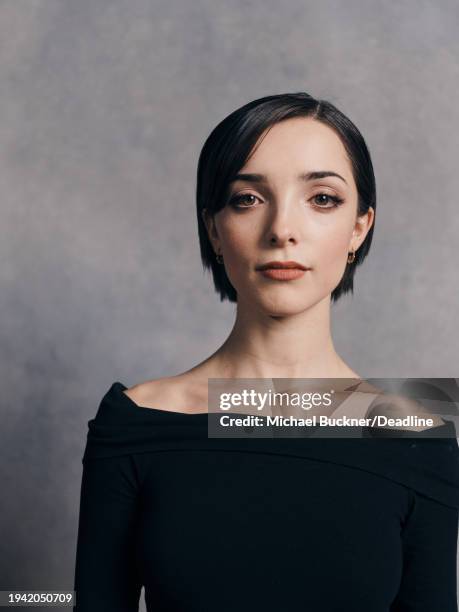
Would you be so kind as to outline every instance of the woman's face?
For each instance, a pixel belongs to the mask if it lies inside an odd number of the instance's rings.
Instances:
[[[227,205],[208,221],[209,235],[215,251],[223,255],[226,272],[238,295],[238,303],[258,308],[274,316],[294,314],[306,309],[329,296],[341,280],[346,266],[348,253],[362,244],[373,220],[373,210],[357,219],[357,191],[350,163],[341,140],[331,128],[310,118],[301,117],[285,120],[271,127],[238,175],[264,175],[260,177],[241,176],[231,184]],[[256,268],[272,261],[296,261],[308,269],[301,277],[291,280],[270,279]],[[310,173],[330,173],[335,175],[321,176]]]

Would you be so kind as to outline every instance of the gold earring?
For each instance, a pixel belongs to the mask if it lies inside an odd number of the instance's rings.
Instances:
[[[352,253],[348,254],[347,262],[349,263],[353,263],[355,259],[355,250],[353,250]]]

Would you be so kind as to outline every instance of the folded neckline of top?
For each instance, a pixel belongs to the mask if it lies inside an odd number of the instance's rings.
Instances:
[[[126,394],[124,392],[128,387],[119,381],[112,382],[112,385],[107,394],[114,392],[118,393],[121,400],[135,409],[143,411],[150,411],[154,414],[174,415],[188,417],[198,417],[207,416],[211,414],[220,414],[216,412],[209,414],[209,411],[201,412],[183,412],[145,406],[139,405]],[[351,385],[347,390],[355,390],[355,385]],[[364,381],[361,379],[359,385]]]
[[[197,417],[207,416],[210,414],[221,414],[218,412],[180,412],[177,410],[165,410],[161,408],[155,408],[148,406],[141,406],[123,392],[128,388],[125,384],[118,380],[116,380],[111,386],[106,395],[110,395],[113,393],[117,393],[121,400],[123,401],[132,408],[139,410],[151,411],[154,414],[174,414],[178,416],[191,417]],[[351,385],[348,389],[353,389],[355,385]]]
[[[199,412],[184,412],[168,410],[145,406],[141,406],[135,402],[127,395],[123,391],[129,388],[120,381],[113,382],[104,399],[106,400],[111,397],[114,399],[118,399],[127,407],[134,410],[136,414],[141,415],[151,413],[152,416],[156,416],[165,419],[171,418],[176,419],[183,417],[190,423],[192,419],[188,417],[195,417],[194,421],[198,421],[204,417],[208,417],[209,414],[218,414],[220,413]],[[432,427],[427,430],[429,433],[421,432],[406,430],[401,431],[401,437],[409,437],[423,434],[427,437],[436,437],[431,433],[444,430],[456,433],[454,425],[452,421],[445,421],[443,424]],[[347,389],[352,389],[352,386]],[[319,427],[316,424],[315,428]]]
[[[108,393],[113,392],[118,393],[120,398],[128,405],[132,407],[136,410],[147,412],[154,414],[174,415],[188,417],[199,417],[208,416],[209,412],[184,412],[168,410],[140,405],[135,402],[126,394],[124,392],[128,387],[119,381],[114,381]]]

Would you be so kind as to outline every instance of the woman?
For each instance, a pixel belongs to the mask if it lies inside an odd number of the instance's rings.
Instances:
[[[225,118],[210,134],[199,157],[197,184],[197,217],[203,265],[212,270],[214,284],[221,297],[237,303],[235,324],[224,344],[203,362],[178,375],[141,383],[130,388],[115,381],[102,399],[96,417],[90,421],[83,468],[75,579],[76,611],[137,611],[142,584],[148,611],[281,611],[456,612],[456,548],[459,499],[459,451],[452,422],[436,421],[432,429],[436,439],[420,431],[404,431],[389,439],[352,439],[316,437],[317,429],[299,439],[220,439],[208,437],[208,379],[352,379],[363,380],[335,351],[330,331],[330,304],[352,289],[355,271],[370,250],[376,207],[374,171],[366,144],[354,124],[331,103],[299,93],[269,96],[248,103]]]

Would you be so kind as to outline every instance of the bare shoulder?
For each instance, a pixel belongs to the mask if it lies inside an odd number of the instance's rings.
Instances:
[[[403,396],[396,394],[383,393],[374,399],[367,411],[367,416],[371,417],[380,415],[395,419],[403,419],[408,416],[429,419],[432,425],[416,425],[401,427],[411,430],[420,431],[444,425],[445,421],[438,415],[430,412],[419,402],[412,398]]]
[[[204,398],[198,390],[198,385],[184,375],[173,376],[144,381],[124,390],[125,394],[140,407],[145,408],[151,408],[165,411],[190,413],[199,412],[204,412],[207,407],[207,397]]]

